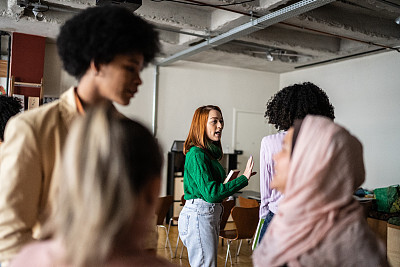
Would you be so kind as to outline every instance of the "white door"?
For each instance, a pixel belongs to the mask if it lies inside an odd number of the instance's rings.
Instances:
[[[265,136],[276,133],[275,128],[267,123],[264,117],[264,113],[239,110],[235,110],[234,115],[234,123],[233,146],[235,150],[243,151],[243,155],[238,155],[238,168],[242,173],[245,169],[248,158],[252,155],[254,159],[254,170],[258,173],[250,179],[249,185],[242,190],[250,190],[259,192],[260,190],[259,165],[260,167],[260,146],[262,138]]]

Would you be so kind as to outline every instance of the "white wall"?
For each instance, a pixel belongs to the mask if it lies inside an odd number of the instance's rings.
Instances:
[[[399,162],[400,140],[399,136],[400,128],[400,106],[398,102],[400,98],[400,54],[396,52],[390,52],[287,73],[282,75],[256,71],[189,62],[178,62],[172,66],[160,68],[159,91],[158,124],[157,136],[164,150],[165,158],[174,140],[185,140],[194,111],[200,105],[213,104],[221,107],[226,122],[222,140],[224,149],[229,145],[232,150],[233,109],[258,112],[264,112],[267,100],[279,89],[291,84],[306,81],[314,82],[326,91],[335,107],[336,121],[346,127],[361,140],[364,146],[367,175],[365,187],[370,189],[400,183],[400,166]],[[143,84],[128,107],[117,106],[126,116],[139,120],[151,129],[152,115],[152,104],[154,80],[154,66],[150,66],[142,72]],[[46,47],[45,62],[44,95],[58,95],[77,82],[62,70],[55,44],[48,43]],[[259,185],[253,181],[248,189],[257,190]],[[264,127],[267,133],[266,126],[256,122],[253,127]],[[164,191],[166,184],[166,168],[164,174]]]
[[[129,106],[123,106],[116,104],[117,108],[124,114],[128,117],[139,121],[145,125],[150,129],[152,128],[152,117],[153,101],[154,79],[155,67],[150,65],[141,73],[142,85],[138,89],[138,91],[130,102]]]
[[[263,112],[267,101],[276,90],[279,83],[279,75],[270,73],[235,68],[223,67],[213,65],[189,63],[185,62],[170,67],[162,68],[160,72],[160,93],[158,129],[158,135],[165,151],[169,150],[173,140],[185,140],[187,136],[193,114],[196,108],[203,105],[211,104],[219,106],[223,113],[225,124],[223,132],[222,143],[223,149],[232,144],[233,122],[233,109],[249,111]],[[247,189],[259,191],[259,181],[255,176],[250,185]],[[253,127],[260,129],[266,126],[256,122]],[[240,129],[245,131],[250,129]]]
[[[271,73],[196,63],[180,62],[168,67],[161,67],[159,73],[159,89],[157,137],[163,149],[165,160],[163,176],[163,185],[162,192],[166,193],[167,154],[174,140],[186,140],[194,110],[200,106],[210,104],[218,105],[222,110],[225,122],[222,140],[223,148],[229,147],[232,153],[233,123],[233,113],[234,109],[253,112],[264,112],[266,103],[279,87],[279,75]],[[131,101],[129,106],[116,105],[119,110],[127,116],[141,122],[151,129],[152,125],[152,118],[154,78],[155,67],[150,65],[141,74],[143,84],[139,87],[139,91]],[[78,84],[75,79],[62,70],[62,64],[57,53],[56,45],[52,43],[46,43],[44,78],[44,95],[58,96],[72,85]],[[259,176],[253,178],[247,189],[259,191]],[[254,124],[253,129],[257,128],[258,132],[265,130],[265,134],[270,130],[258,121]]]
[[[371,189],[400,183],[400,71],[400,54],[396,52],[388,52],[318,67],[286,73],[280,76],[280,88],[297,82],[311,81],[325,90],[335,107],[336,122],[344,126],[360,139],[364,147],[364,157],[367,175],[364,187]]]
[[[63,70],[61,61],[58,55],[57,48],[55,43],[48,43],[47,41],[45,48],[44,74],[43,80],[44,86],[44,96],[58,96],[68,89],[69,87],[77,85],[77,81],[71,76]]]
[[[249,111],[264,112],[266,102],[276,90],[279,84],[279,75],[270,73],[196,63],[183,62],[167,67],[160,68],[159,84],[158,121],[157,136],[165,153],[165,160],[174,140],[186,140],[194,110],[200,106],[210,104],[218,105],[222,110],[225,122],[222,139],[223,147],[231,146],[233,129],[233,108]],[[142,72],[143,85],[139,88],[139,92],[128,107],[117,107],[124,113],[143,122],[151,128],[152,108],[152,100],[154,80],[154,67],[150,67]],[[255,179],[249,189],[259,191],[259,182]],[[266,126],[257,123],[253,127],[262,128]],[[163,175],[166,180],[166,168]],[[163,191],[166,185],[165,179]]]

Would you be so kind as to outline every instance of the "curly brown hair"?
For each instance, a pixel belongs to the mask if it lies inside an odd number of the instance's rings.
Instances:
[[[15,97],[11,97],[3,95],[0,95],[0,141],[4,141],[4,131],[7,123],[10,118],[19,113],[22,108],[22,104],[20,100],[19,99]]]
[[[109,63],[118,55],[125,55],[136,53],[143,55],[145,66],[153,60],[160,50],[160,45],[158,35],[153,26],[127,9],[120,6],[108,5],[88,8],[82,11],[70,19],[61,27],[57,42],[58,51],[64,67],[67,72],[79,80],[85,74],[92,60],[96,65]]]
[[[268,123],[273,124],[277,130],[288,130],[293,124],[296,119],[303,119],[307,114],[324,116],[334,120],[335,117],[333,104],[332,106],[327,95],[321,88],[310,82],[303,82],[305,83],[288,86],[277,92],[268,102],[266,111],[264,117],[268,119]]]

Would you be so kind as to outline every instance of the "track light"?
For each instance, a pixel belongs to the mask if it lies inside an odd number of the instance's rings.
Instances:
[[[396,18],[395,21],[396,24],[400,25],[400,16]]]
[[[42,5],[41,0],[17,0],[17,5],[25,10],[31,10],[36,20],[40,21],[44,19],[44,12],[48,11],[49,10],[49,6],[47,4],[43,4]]]
[[[36,19],[36,20],[41,21],[43,20],[44,16],[44,15],[41,11],[34,8],[32,11]]]
[[[270,62],[272,62],[274,59],[271,53],[272,52],[267,51],[266,54],[266,60]]]

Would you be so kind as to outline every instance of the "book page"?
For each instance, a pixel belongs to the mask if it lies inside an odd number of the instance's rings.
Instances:
[[[235,179],[236,179],[240,171],[238,170],[231,170],[228,175],[224,182],[225,185],[226,183]]]

